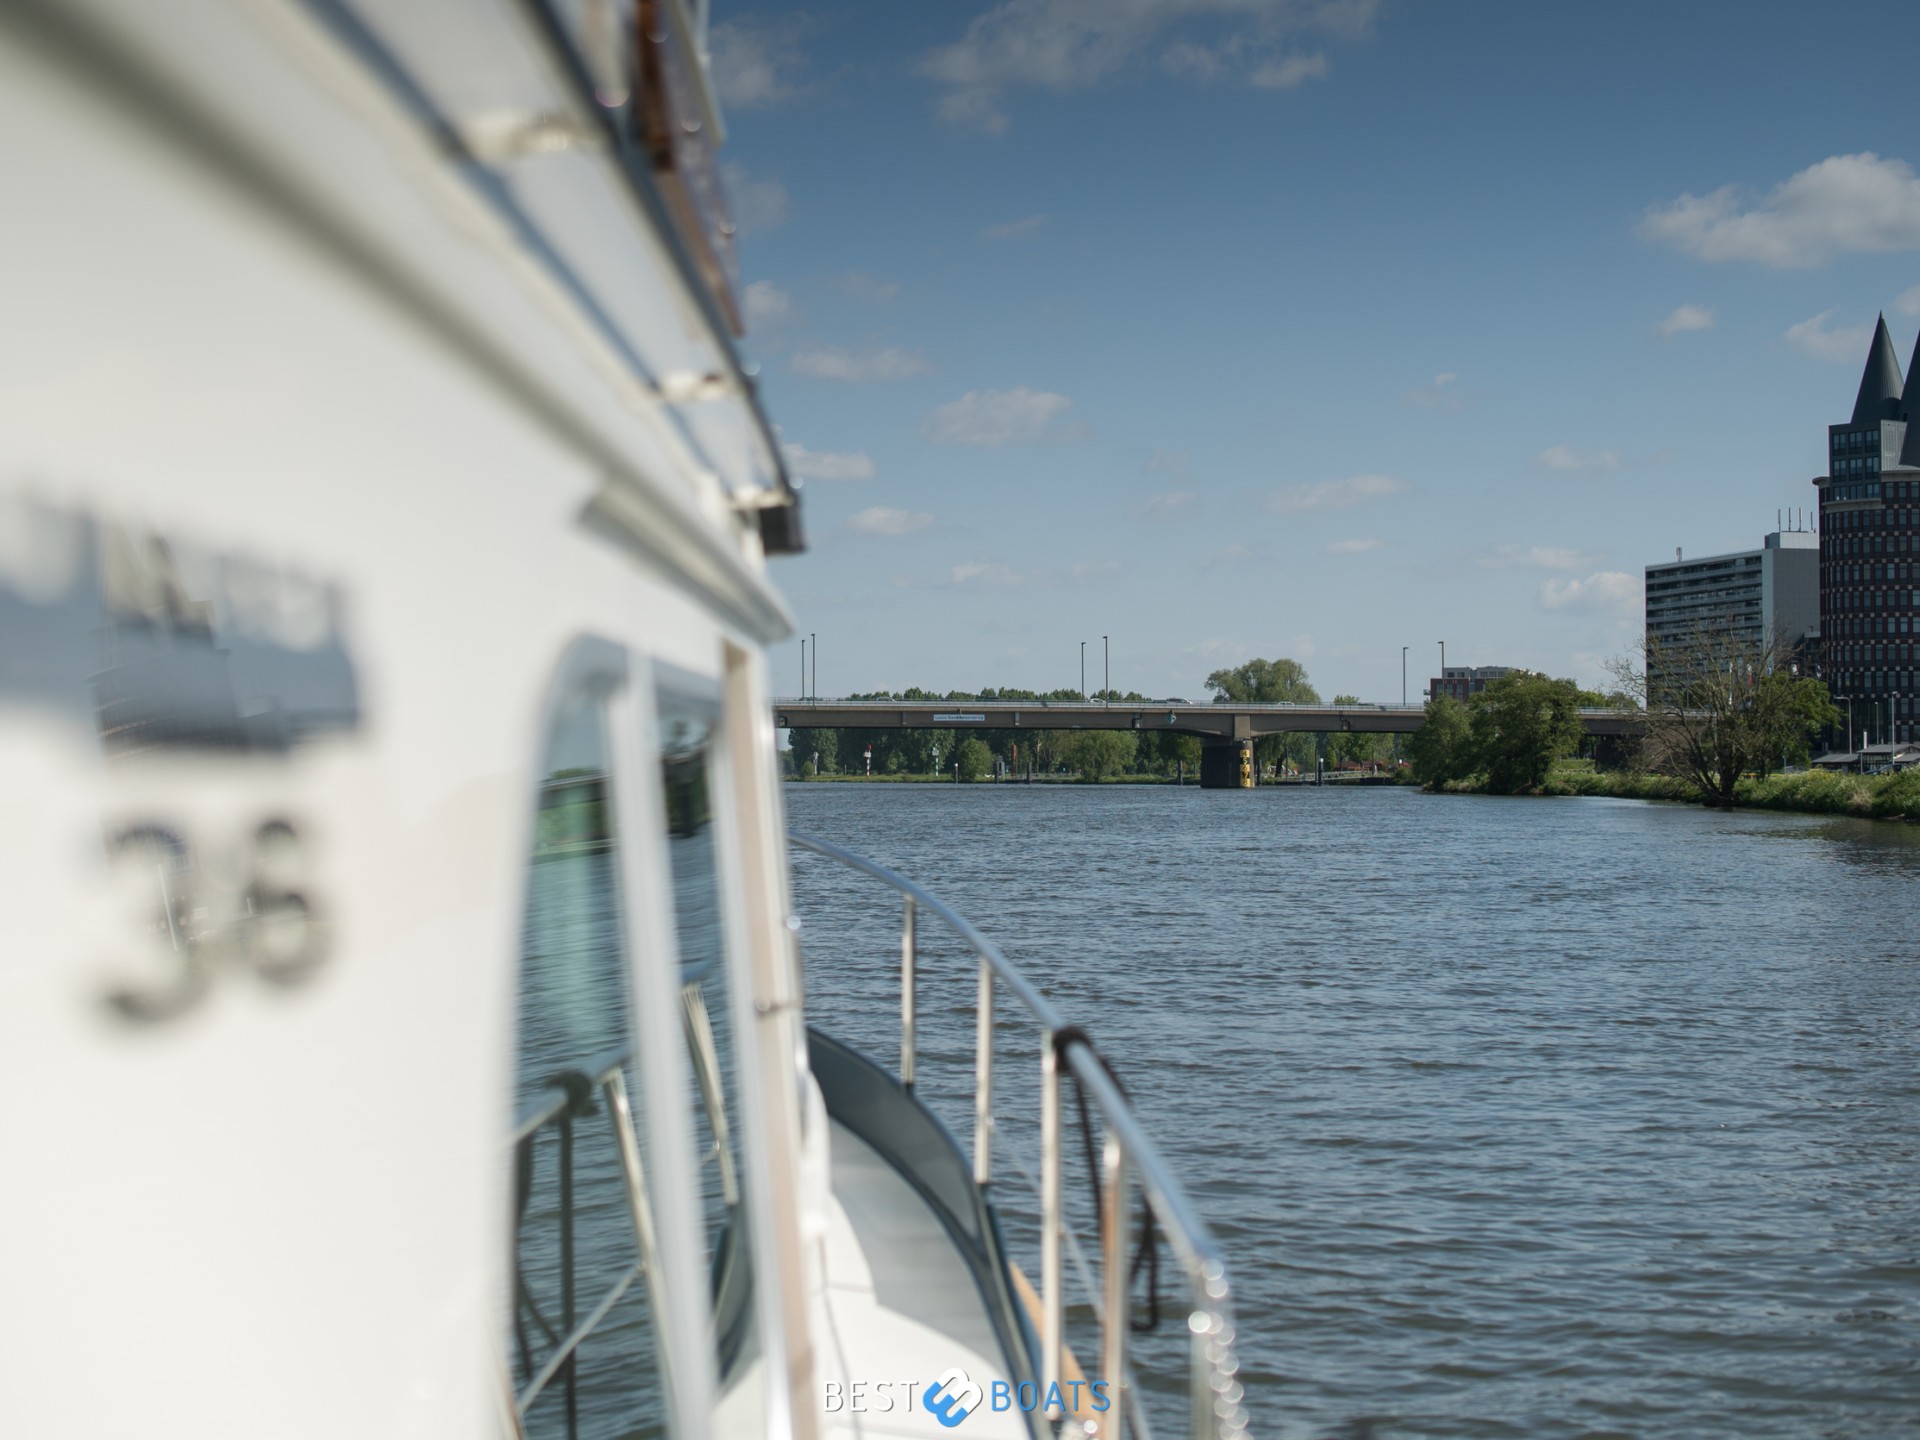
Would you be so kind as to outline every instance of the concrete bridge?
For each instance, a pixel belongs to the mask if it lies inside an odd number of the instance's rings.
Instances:
[[[1194,704],[1181,700],[1138,702],[1095,702],[1022,700],[954,701],[787,699],[774,701],[776,722],[781,728],[1011,730],[1117,730],[1158,731],[1192,735],[1203,740],[1201,783],[1205,788],[1233,788],[1253,785],[1253,742],[1264,736],[1293,732],[1403,734],[1419,730],[1425,717],[1423,706],[1375,705],[1345,706],[1241,703]],[[1588,735],[1637,737],[1645,728],[1640,714],[1609,709],[1582,709],[1579,720]]]

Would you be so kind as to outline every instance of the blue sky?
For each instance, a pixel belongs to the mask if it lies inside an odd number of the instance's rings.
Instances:
[[[1827,425],[1847,419],[1875,314],[1884,309],[1904,361],[1920,326],[1920,153],[1905,79],[1920,51],[1920,10],[1910,5],[1422,4],[1364,0],[1014,0],[1001,4],[719,5],[713,38],[752,331],[746,344],[805,490],[811,552],[775,566],[803,631],[820,635],[819,690],[1077,686],[1082,639],[1096,688],[1101,635],[1111,636],[1115,688],[1200,700],[1208,671],[1256,656],[1298,658],[1322,694],[1397,701],[1404,644],[1413,700],[1438,663],[1519,664],[1592,681],[1638,638],[1641,567],[1667,557],[1755,547],[1783,508],[1811,506]],[[776,691],[798,689],[799,647],[774,653]]]

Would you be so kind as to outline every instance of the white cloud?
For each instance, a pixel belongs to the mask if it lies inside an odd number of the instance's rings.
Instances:
[[[1308,79],[1324,78],[1329,72],[1329,63],[1324,53],[1317,53],[1291,55],[1262,63],[1247,76],[1247,83],[1255,88],[1285,90],[1294,89]]]
[[[1457,372],[1441,372],[1434,376],[1431,384],[1409,390],[1403,397],[1403,403],[1421,408],[1455,410],[1460,406],[1459,393],[1453,389],[1459,379]]]
[[[1570,446],[1562,444],[1550,447],[1534,457],[1535,463],[1547,469],[1560,472],[1608,472],[1619,468],[1621,461],[1617,453],[1611,450],[1580,452]]]
[[[1295,50],[1292,42],[1305,33],[1355,39],[1366,33],[1378,8],[1377,0],[1005,0],[972,20],[962,38],[925,56],[920,70],[945,89],[939,107],[942,119],[999,135],[1010,126],[1001,101],[1014,89],[1039,89],[1062,93],[1090,86],[1143,62],[1156,60],[1169,72],[1205,82],[1231,80],[1259,88],[1288,89],[1328,73],[1324,54]]]
[[[980,232],[981,238],[992,241],[999,241],[1027,237],[1044,228],[1051,221],[1048,213],[1038,213],[1033,215],[987,227]]]
[[[1177,490],[1157,494],[1149,498],[1142,508],[1142,514],[1150,519],[1163,522],[1189,519],[1198,505],[1198,497],[1193,491]]]
[[[987,134],[1001,135],[1010,127],[1011,121],[997,106],[992,92],[981,90],[955,90],[942,97],[938,107],[939,117],[944,121],[959,126],[978,129]]]
[[[1027,578],[1003,563],[974,561],[955,566],[950,573],[950,582],[953,586],[986,589],[1002,589],[1019,588]]]
[[[1677,307],[1655,326],[1656,332],[1664,338],[1670,338],[1678,334],[1715,328],[1716,318],[1714,311],[1709,307],[1692,304],[1683,304]]]
[[[885,303],[896,297],[901,287],[899,282],[884,279],[861,272],[849,272],[830,281],[837,289],[851,296],[874,303]]]
[[[789,198],[786,187],[777,180],[755,178],[744,166],[729,162],[721,167],[729,212],[740,233],[745,235],[769,231],[783,224],[787,217]]]
[[[770,281],[758,280],[747,285],[743,293],[745,318],[750,328],[772,328],[791,320],[795,312],[791,296]]]
[[[1085,429],[1066,417],[1072,403],[1066,396],[1021,386],[1006,391],[976,390],[933,410],[923,422],[923,433],[928,442],[937,445],[966,445],[987,447],[1081,439]]]
[[[1363,474],[1343,479],[1293,487],[1271,497],[1265,508],[1277,513],[1300,513],[1345,508],[1370,500],[1406,492],[1410,487],[1406,482],[1389,475]]]
[[[926,373],[933,367],[922,356],[894,347],[871,348],[857,351],[841,347],[824,347],[819,349],[794,353],[789,363],[793,371],[809,378],[848,382],[895,381]]]
[[[1482,568],[1496,569],[1515,568],[1532,568],[1558,570],[1574,570],[1593,563],[1599,557],[1569,548],[1510,545],[1500,546],[1478,558],[1476,563]]]
[[[1687,192],[1666,206],[1651,206],[1637,227],[1641,235],[1707,261],[1748,261],[1777,268],[1801,268],[1819,265],[1839,254],[1920,248],[1920,181],[1906,161],[1865,153],[1832,156],[1789,177],[1756,203],[1748,204],[1737,186],[1726,186],[1700,197]]]
[[[1032,587],[1045,588],[1088,585],[1126,573],[1128,567],[1126,562],[1116,559],[1077,562],[1065,567],[1053,567],[1030,570],[1019,570],[1000,562],[976,560],[952,567],[946,579],[932,583],[940,588],[991,590],[1007,590]]]
[[[797,442],[785,442],[782,447],[789,472],[799,479],[810,481],[860,481],[873,479],[877,472],[874,461],[863,452],[813,452]]]
[[[792,19],[764,23],[730,20],[713,25],[708,33],[712,75],[722,104],[730,109],[751,109],[777,105],[803,93],[795,75],[805,67],[805,59],[797,46],[804,24]]]
[[[1790,327],[1784,334],[1784,340],[1808,356],[1827,363],[1842,364],[1857,362],[1866,354],[1874,334],[1873,327],[1866,324],[1830,330],[1826,324],[1833,312],[1829,309]]]
[[[922,512],[912,512],[893,507],[875,506],[861,510],[848,519],[848,528],[859,533],[880,536],[901,536],[927,528],[934,523],[934,515]]]
[[[1216,46],[1184,40],[1174,43],[1162,54],[1161,65],[1168,73],[1204,83],[1235,80],[1260,89],[1291,90],[1309,79],[1324,78],[1331,69],[1326,56],[1321,52],[1286,54],[1259,60],[1245,36],[1232,36]]]
[[[1916,285],[1901,294],[1894,302],[1893,307],[1897,313],[1909,317],[1920,316],[1920,285]]]
[[[1638,611],[1642,603],[1642,582],[1640,578],[1624,572],[1597,572],[1583,578],[1549,579],[1540,588],[1539,597],[1542,604],[1549,609],[1598,611],[1622,614]]]
[[[1331,556],[1344,556],[1365,553],[1381,548],[1383,542],[1376,538],[1352,538],[1333,542],[1325,547],[1322,553]]]
[[[1212,554],[1204,557],[1197,562],[1197,568],[1203,571],[1234,567],[1254,559],[1254,551],[1249,545],[1239,542],[1234,542]]]

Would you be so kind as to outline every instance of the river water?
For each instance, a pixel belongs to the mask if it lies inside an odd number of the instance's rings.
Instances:
[[[1920,832],[1905,827],[1603,800],[1428,796],[1404,789],[794,785],[787,786],[790,824],[882,860],[945,895],[994,938],[1108,1054],[1231,1261],[1249,1407],[1262,1437],[1876,1437],[1920,1433],[1920,960],[1915,941]],[[795,858],[813,1022],[893,1063],[897,1054],[897,909],[875,889],[822,860]],[[922,987],[924,1089],[965,1141],[972,979],[960,951],[929,937]],[[1002,1114],[1030,1107],[1032,1066],[1009,1019],[999,1041]],[[1177,1339],[1150,1337],[1142,1357],[1164,1362]],[[996,1153],[1019,1148],[1012,1118]],[[1012,1220],[1016,1255],[1031,1234]]]

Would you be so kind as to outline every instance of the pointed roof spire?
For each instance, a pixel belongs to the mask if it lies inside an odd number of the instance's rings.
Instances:
[[[1902,468],[1920,468],[1920,374],[1920,337],[1917,337],[1912,358],[1908,367],[1908,376],[1901,400],[1903,418],[1908,422],[1898,462]]]
[[[1882,313],[1879,318],[1850,423],[1855,426],[1871,425],[1882,419],[1899,419],[1902,414],[1902,378],[1898,360]]]

